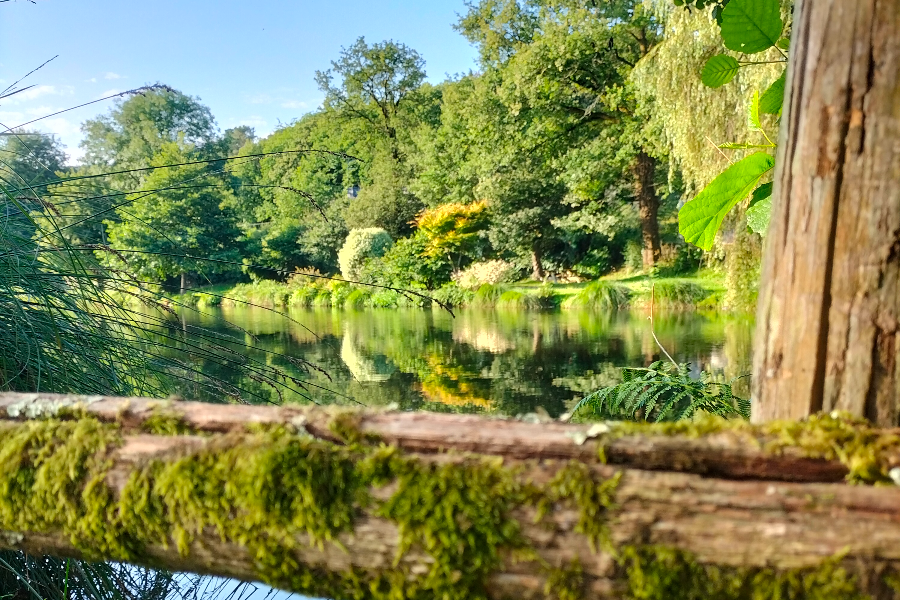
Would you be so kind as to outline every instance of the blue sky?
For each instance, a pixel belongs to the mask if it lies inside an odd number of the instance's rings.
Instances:
[[[11,0],[0,5],[0,90],[55,54],[60,56],[26,81],[38,87],[0,102],[0,123],[8,127],[112,93],[159,81],[199,98],[211,108],[221,129],[248,123],[262,136],[321,105],[322,96],[314,82],[314,71],[327,69],[340,50],[362,35],[370,42],[393,39],[413,47],[424,57],[430,82],[475,68],[475,50],[451,27],[465,7],[463,0],[349,0],[338,2],[299,0],[35,0]],[[78,159],[79,123],[108,110],[112,103],[100,103],[41,122],[39,129],[59,135],[72,158]]]

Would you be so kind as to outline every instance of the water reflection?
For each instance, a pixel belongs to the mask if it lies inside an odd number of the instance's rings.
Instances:
[[[619,367],[646,365],[662,356],[652,336],[646,315],[638,312],[602,313],[583,311],[544,312],[465,310],[454,317],[445,312],[416,310],[348,311],[315,310],[291,311],[288,316],[257,308],[227,308],[183,315],[187,339],[192,335],[192,325],[219,332],[229,331],[226,320],[239,328],[229,330],[252,349],[241,349],[256,360],[279,366],[307,386],[302,395],[286,389],[275,390],[208,361],[201,361],[199,368],[255,393],[262,402],[358,403],[371,406],[395,403],[406,409],[475,410],[512,414],[530,412],[541,406],[552,415],[561,414],[585,393],[617,381]],[[694,370],[708,369],[726,379],[749,373],[752,317],[681,312],[656,315],[655,330],[658,338],[677,361],[692,363]],[[296,358],[321,367],[322,371],[299,367]],[[747,395],[748,381],[738,383],[738,392]],[[184,390],[189,397],[197,390]],[[217,401],[207,393],[205,400]]]

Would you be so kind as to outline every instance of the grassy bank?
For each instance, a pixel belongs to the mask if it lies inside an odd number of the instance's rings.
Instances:
[[[612,275],[589,283],[565,284],[526,282],[514,284],[483,285],[476,290],[463,289],[453,283],[436,290],[418,292],[439,302],[456,307],[470,306],[484,308],[517,309],[540,309],[559,308],[608,310],[647,307],[650,303],[652,289],[655,306],[662,308],[685,309],[702,308],[709,309],[720,308],[725,286],[722,277],[714,273],[703,272],[692,276],[659,278],[642,275]],[[239,305],[246,304],[283,308],[340,308],[345,309],[423,307],[435,304],[426,298],[393,290],[354,285],[340,280],[295,280],[288,282],[262,281],[245,284],[214,286],[176,297],[179,302],[199,306]]]

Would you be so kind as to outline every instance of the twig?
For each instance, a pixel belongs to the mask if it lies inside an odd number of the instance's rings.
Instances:
[[[655,298],[655,284],[651,284],[651,297],[650,314],[649,318],[651,327],[651,333],[655,341],[661,350],[669,360],[674,365],[678,368],[678,364],[666,350],[658,339],[654,331],[653,310]]]

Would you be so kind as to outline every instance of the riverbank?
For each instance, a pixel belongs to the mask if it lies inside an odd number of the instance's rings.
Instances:
[[[652,296],[656,307],[680,309],[721,309],[724,292],[724,277],[710,270],[691,275],[676,277],[653,277],[643,274],[614,274],[591,282],[572,284],[525,282],[510,284],[485,284],[477,289],[467,289],[451,284],[435,290],[414,290],[410,292],[351,284],[342,280],[299,278],[288,282],[262,281],[244,284],[212,286],[172,297],[175,302],[199,307],[248,304],[276,308],[306,308],[315,307],[348,309],[418,307],[437,306],[524,309],[578,308],[607,310],[648,307]]]

